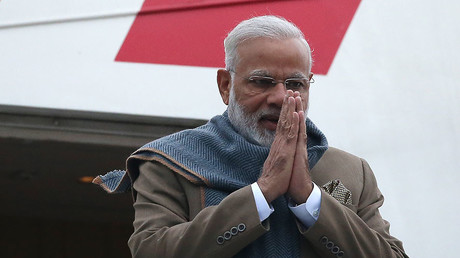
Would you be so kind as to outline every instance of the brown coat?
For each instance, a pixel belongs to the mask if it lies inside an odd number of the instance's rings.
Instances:
[[[192,183],[182,176],[163,165],[153,161],[141,163],[139,168],[140,174],[133,187],[137,192],[137,198],[134,205],[135,211],[134,232],[128,243],[134,257],[231,257],[270,229],[270,218],[261,223],[259,219],[251,188],[247,186],[230,194],[218,206],[204,207],[204,187]],[[360,158],[334,148],[329,148],[311,172],[313,180],[319,187],[337,178],[352,194],[352,204],[342,204],[322,189],[320,216],[313,226],[307,230],[297,221],[299,233],[302,234],[301,249],[302,257],[337,257],[337,253],[343,257],[407,257],[404,253],[401,242],[389,234],[389,223],[381,218],[378,209],[383,203],[383,197],[377,186],[375,178],[368,164]],[[238,232],[222,244],[218,243],[217,238],[240,224],[245,224],[245,229]]]

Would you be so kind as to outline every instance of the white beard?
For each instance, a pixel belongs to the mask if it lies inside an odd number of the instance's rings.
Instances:
[[[258,122],[262,116],[267,115],[274,115],[279,116],[280,110],[273,109],[263,110],[259,110],[254,113],[247,112],[243,106],[239,104],[235,97],[234,89],[233,84],[230,91],[228,110],[228,116],[230,121],[237,131],[244,137],[249,141],[266,147],[270,147],[273,141],[275,136],[275,132],[259,126]]]
[[[271,108],[263,110],[259,110],[253,113],[248,113],[245,109],[236,99],[234,89],[233,80],[232,83],[229,97],[228,112],[228,116],[231,123],[235,128],[237,132],[249,141],[256,144],[267,147],[270,147],[274,140],[276,131],[272,131],[265,128],[259,126],[258,122],[262,116],[271,115],[279,116],[281,110],[275,108]],[[308,107],[308,103],[305,112],[305,122],[307,118]]]

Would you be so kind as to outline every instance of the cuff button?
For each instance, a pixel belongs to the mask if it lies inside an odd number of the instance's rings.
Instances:
[[[238,232],[239,232],[237,227],[232,227],[230,231],[230,233],[234,236],[238,234]]]
[[[333,254],[337,255],[339,253],[340,249],[338,246],[334,246],[331,251]]]
[[[246,228],[246,225],[243,223],[242,223],[238,225],[238,230],[239,232],[243,232]]]
[[[232,236],[232,234],[228,231],[227,230],[224,234],[224,236],[223,236],[225,240],[230,240]]]
[[[315,217],[318,217],[319,215],[319,211],[317,210],[316,209],[313,213],[314,218]]]
[[[220,246],[221,245],[225,242],[225,240],[223,236],[218,236],[217,238],[217,242]]]
[[[326,245],[329,240],[328,239],[326,236],[323,236],[320,240],[321,244]]]

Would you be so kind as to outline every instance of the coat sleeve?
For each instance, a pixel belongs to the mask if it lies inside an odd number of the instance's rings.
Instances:
[[[361,159],[362,166],[363,188],[357,205],[353,206],[344,205],[340,203],[326,192],[322,191],[321,206],[321,210],[318,219],[314,225],[307,230],[298,224],[299,229],[310,245],[320,257],[351,257],[355,258],[366,257],[408,257],[404,252],[401,241],[391,236],[389,232],[389,223],[382,218],[378,210],[384,202],[384,198],[377,186],[376,179],[367,162]]]
[[[135,211],[134,232],[128,242],[133,257],[229,257],[234,255],[248,244],[252,242],[268,230],[260,222],[250,186],[245,187],[230,194],[218,205],[207,207],[201,210],[200,187],[189,183],[184,179],[161,164],[153,162],[144,162],[139,166],[140,175],[134,183],[134,188],[137,192],[137,197],[134,206]],[[197,211],[196,216],[192,214]]]

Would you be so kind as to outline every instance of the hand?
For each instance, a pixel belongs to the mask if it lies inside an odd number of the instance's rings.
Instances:
[[[299,204],[306,202],[313,189],[312,181],[310,176],[309,169],[308,159],[307,144],[307,137],[305,119],[305,115],[304,110],[301,99],[300,94],[296,94],[295,98],[296,102],[296,110],[299,115],[299,131],[297,139],[296,150],[291,178],[289,185],[288,192],[293,201]]]
[[[296,111],[296,101],[294,97],[294,93],[289,89],[283,101],[281,112],[277,126],[275,137],[271,147],[270,152],[264,164],[261,176],[260,177],[257,182],[267,202],[271,202],[288,191],[291,179],[291,176],[294,164],[294,158],[297,150],[299,130],[299,115]]]

